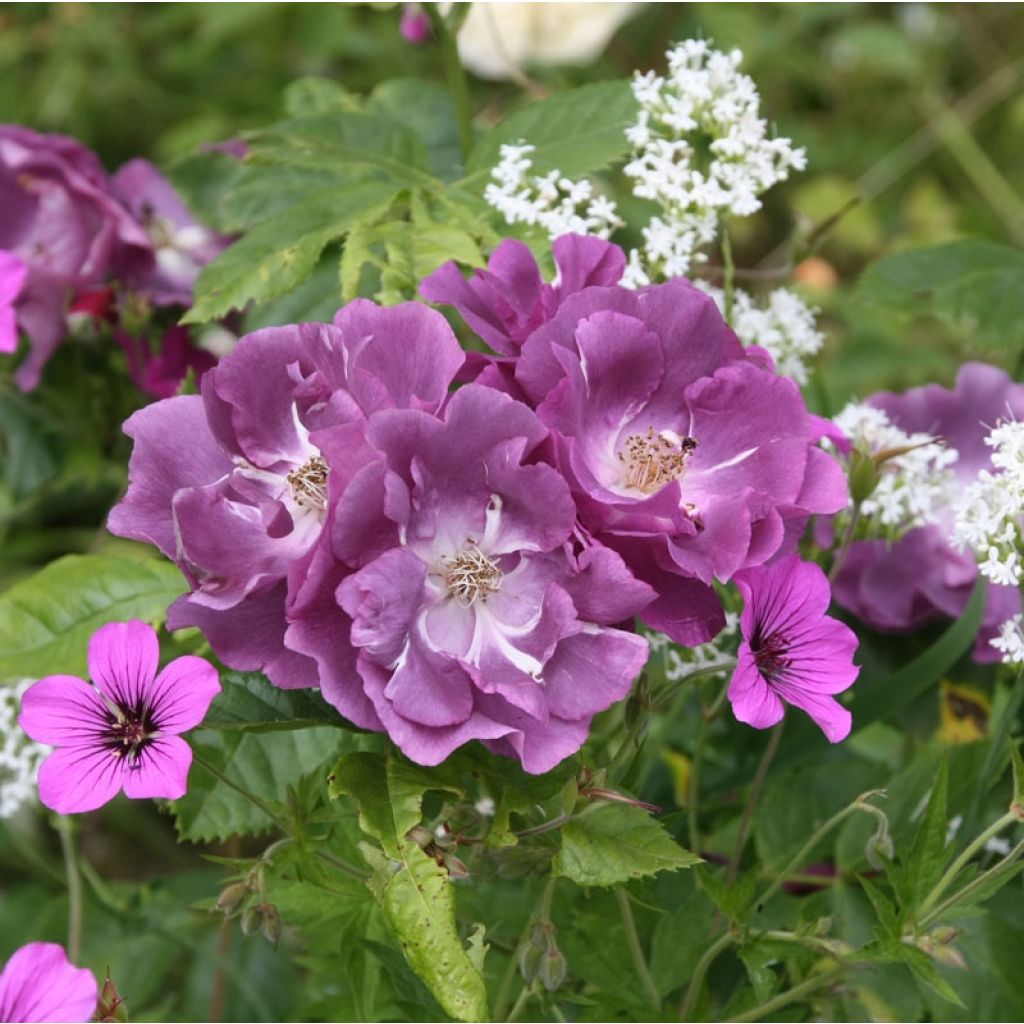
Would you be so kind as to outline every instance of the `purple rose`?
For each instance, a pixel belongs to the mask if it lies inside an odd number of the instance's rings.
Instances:
[[[0,134],[0,249],[13,253],[27,266],[27,279],[14,305],[18,326],[27,334],[32,348],[14,376],[20,388],[28,391],[37,385],[43,367],[66,333],[65,308],[72,290],[97,286],[110,276],[138,274],[154,263],[149,237],[110,193],[108,178],[95,155],[71,139],[60,135],[43,135],[15,125],[1,125]]]
[[[853,542],[833,584],[835,601],[873,628],[885,632],[909,632],[934,619],[957,617],[963,612],[977,576],[977,566],[971,553],[958,551],[951,545],[952,510],[947,508],[939,523],[915,528],[893,543],[878,539]],[[933,383],[898,394],[883,391],[868,398],[867,403],[884,411],[893,424],[908,433],[924,433],[943,438],[960,456],[950,468],[955,476],[954,492],[967,487],[982,469],[992,471],[991,450],[983,441],[999,416],[1024,419],[1024,384],[1014,383],[1001,369],[980,363],[963,364],[952,390]],[[998,634],[998,627],[1021,609],[1019,590],[989,583],[987,587],[985,612],[973,655],[978,662],[993,662],[1001,656],[988,642]]]
[[[581,548],[575,535],[576,510],[566,483],[552,467],[535,461],[548,433],[530,408],[489,388],[471,384],[454,393],[442,418],[414,409],[383,410],[369,417],[365,440],[381,454],[350,486],[336,509],[334,557],[313,565],[306,573],[307,594],[293,606],[288,643],[317,659],[323,693],[346,716],[367,728],[384,729],[412,760],[435,765],[468,740],[479,739],[494,751],[519,758],[529,773],[545,772],[581,746],[593,715],[625,696],[648,656],[645,640],[611,626],[635,615],[653,596],[614,553],[599,547]]]
[[[194,283],[202,267],[218,255],[230,243],[227,238],[199,224],[186,208],[170,183],[151,163],[143,159],[134,159],[121,167],[113,176],[111,186],[114,195],[144,228],[151,241],[155,256],[153,266],[143,266],[128,280],[130,285],[157,305],[191,305]]]
[[[128,420],[124,430],[135,440],[127,496],[111,511],[108,526],[115,534],[152,543],[181,567],[192,589],[169,610],[170,627],[200,626],[221,659],[238,669],[262,669],[281,687],[318,685],[315,663],[283,646],[289,575],[300,582],[323,529],[332,495],[343,493],[366,461],[375,457],[362,440],[367,416],[380,408],[438,409],[463,358],[453,334],[440,315],[416,303],[381,309],[361,299],[339,312],[332,323],[268,328],[243,337],[235,349],[202,377],[202,395],[170,398],[142,409]]]

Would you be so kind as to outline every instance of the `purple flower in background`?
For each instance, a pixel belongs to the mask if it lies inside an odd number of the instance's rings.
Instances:
[[[27,276],[27,267],[14,253],[0,250],[0,353],[11,353],[16,351],[18,336],[16,314],[14,305],[22,290]]]
[[[86,1022],[92,1019],[97,1006],[98,988],[95,978],[89,970],[75,967],[68,961],[65,951],[60,945],[44,942],[32,942],[15,951],[0,973],[0,1022]]]
[[[188,328],[179,325],[170,328],[164,334],[157,351],[153,351],[149,338],[134,337],[119,329],[115,329],[114,337],[127,356],[130,378],[141,391],[156,398],[168,398],[176,394],[189,371],[193,371],[197,381],[201,381],[203,374],[216,364],[216,358],[209,352],[192,345]]]
[[[962,614],[977,576],[977,566],[971,553],[958,551],[951,543],[953,512],[948,507],[938,523],[913,528],[895,542],[877,539],[853,542],[833,584],[836,602],[873,628],[885,632],[908,632],[940,617],[955,618]],[[901,394],[882,392],[867,398],[867,403],[884,411],[891,423],[908,433],[924,433],[939,437],[958,452],[960,458],[950,467],[955,477],[949,497],[951,506],[960,490],[968,486],[982,469],[992,471],[991,450],[983,441],[992,425],[1001,417],[1024,419],[1024,384],[1018,384],[997,367],[972,362],[961,366],[952,390],[933,383]],[[1016,587],[988,584],[983,619],[973,654],[978,662],[995,662],[1001,655],[988,642],[998,634],[1000,625],[1021,610],[1020,594]]]
[[[430,32],[430,23],[427,14],[419,3],[407,3],[404,4],[399,26],[401,35],[406,41],[415,45],[420,45],[425,42]]]
[[[154,544],[181,567],[193,589],[170,609],[169,627],[199,626],[221,658],[234,668],[262,670],[281,687],[318,686],[315,662],[284,647],[289,574],[301,581],[325,522],[331,494],[341,494],[366,460],[376,457],[363,444],[366,416],[380,408],[438,409],[464,357],[453,334],[440,314],[414,302],[383,309],[361,299],[340,310],[333,323],[268,328],[243,337],[234,350],[202,378],[202,395],[171,398],[141,410],[128,420],[124,430],[135,440],[128,493],[108,518],[113,533]]]
[[[345,716],[367,728],[384,729],[411,760],[434,765],[474,738],[496,752],[519,758],[529,773],[545,772],[582,745],[592,716],[624,697],[647,659],[647,642],[634,634],[610,627],[629,618],[654,596],[611,551],[576,547],[574,506],[566,484],[552,467],[530,462],[548,434],[530,408],[489,388],[471,384],[454,393],[442,419],[418,410],[382,410],[369,419],[366,438],[384,459],[367,467],[365,485],[344,496],[336,518],[343,539],[362,566],[350,574],[320,566],[309,571],[326,573],[326,585],[296,613],[287,638],[319,661],[322,692]],[[339,652],[346,636],[351,638],[350,657]]]
[[[129,284],[157,305],[191,305],[193,287],[200,270],[226,247],[228,239],[198,223],[184,205],[168,180],[149,162],[143,159],[135,159],[120,167],[111,180],[112,193],[144,228],[151,241],[155,256],[155,264],[130,277]]]
[[[72,291],[99,285],[108,277],[142,273],[154,263],[150,238],[109,191],[109,180],[95,155],[71,139],[60,135],[43,135],[17,125],[0,125],[0,249],[11,252],[27,266],[27,277],[14,306],[18,324],[28,337],[32,348],[14,376],[20,388],[30,390],[37,385],[43,367],[66,334],[65,308]]]
[[[192,753],[179,734],[199,725],[220,688],[216,669],[202,658],[187,656],[176,659],[158,673],[159,647],[155,631],[142,621],[103,625],[90,639],[88,654],[89,673],[94,685],[71,675],[48,676],[25,691],[19,723],[32,740],[58,748],[45,759],[39,771],[39,793],[42,804],[62,814],[87,812],[102,806],[123,790],[128,797],[177,799],[185,794]]]
[[[770,565],[744,570],[733,577],[745,601],[740,623],[743,639],[728,694],[736,719],[758,728],[767,728],[782,720],[785,702],[805,710],[833,744],[849,735],[852,721],[850,713],[833,696],[851,687],[860,672],[852,659],[858,642],[855,634],[844,624],[826,615],[830,600],[829,583],[818,565],[801,561],[798,555],[790,555]]]

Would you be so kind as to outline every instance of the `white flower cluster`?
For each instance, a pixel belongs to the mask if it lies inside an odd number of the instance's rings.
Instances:
[[[1001,625],[999,635],[990,641],[990,645],[1002,653],[1002,661],[1006,664],[1018,664],[1024,666],[1024,615],[1019,613]]]
[[[1024,538],[1024,422],[1009,420],[998,423],[985,439],[985,444],[994,449],[991,458],[995,471],[982,470],[975,482],[968,486],[955,506],[954,539],[962,549],[971,548],[978,558],[981,573],[998,585],[1019,585],[1024,579],[1024,563],[1021,558],[1021,549]]]
[[[634,181],[633,194],[657,202],[664,214],[653,218],[643,232],[648,275],[657,272],[669,278],[686,274],[702,248],[714,241],[721,215],[749,216],[761,208],[760,194],[806,166],[805,151],[786,138],[769,138],[767,122],[759,116],[760,98],[753,80],[738,70],[743,57],[739,49],[721,53],[704,40],[686,40],[667,52],[668,74],[636,73],[632,90],[641,107],[637,120],[625,133],[635,152],[623,171]]]
[[[491,171],[492,182],[487,185],[484,195],[486,202],[503,215],[509,224],[522,223],[541,226],[552,239],[567,233],[596,236],[606,239],[622,222],[617,216],[615,204],[605,196],[598,193],[590,180],[573,181],[555,170],[545,175],[528,175],[533,162],[529,158],[535,147],[525,143],[501,145],[499,162]]]
[[[884,460],[879,467],[879,480],[875,490],[862,504],[861,513],[865,520],[873,520],[891,535],[897,535],[917,526],[940,522],[947,515],[955,480],[951,467],[959,458],[959,452],[926,433],[907,434],[892,423],[883,411],[863,403],[849,403],[833,420],[851,441],[854,447],[874,457],[893,451],[901,452]]]
[[[817,328],[815,313],[795,292],[780,288],[771,292],[764,304],[759,304],[753,296],[739,288],[734,291],[731,315],[731,326],[745,346],[757,345],[767,350],[775,362],[777,372],[804,386],[808,380],[806,361],[820,350],[825,338]],[[725,313],[725,291],[698,281],[698,286],[712,296],[721,311]]]
[[[669,682],[675,682],[694,672],[728,662],[735,658],[739,616],[735,613],[727,613],[725,625],[715,638],[707,643],[690,648],[681,647],[671,642],[663,633],[644,632],[652,651],[661,655],[665,677]]]
[[[34,799],[36,794],[36,778],[40,764],[51,749],[29,739],[17,724],[22,695],[36,680],[26,679],[14,685],[0,687],[0,819],[10,818],[25,804]]]

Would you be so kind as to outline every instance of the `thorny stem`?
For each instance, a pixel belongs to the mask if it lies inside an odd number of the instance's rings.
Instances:
[[[660,997],[656,986],[650,973],[637,931],[628,896],[624,889],[620,887],[614,891],[622,919],[628,945],[634,966],[652,1007],[660,1011]]]
[[[953,862],[921,904],[918,912],[924,917],[935,904],[977,852],[981,850],[990,839],[997,835],[1008,826],[1019,820],[1013,812],[1007,812],[972,841]]]
[[[684,995],[679,1005],[678,1016],[681,1021],[690,1021],[693,1013],[704,977],[711,965],[721,952],[737,940],[731,931],[725,931],[705,952],[695,967]]]
[[[748,797],[743,810],[735,847],[728,869],[726,884],[731,887],[736,878],[744,848],[746,844],[754,811],[759,800],[769,768],[776,753],[780,742],[784,721],[782,719],[772,730],[767,744],[755,774]]]
[[[797,985],[744,1013],[728,1019],[727,1024],[741,1024],[759,1020],[776,1010],[792,1002],[796,1001],[804,996],[837,980],[841,977],[842,969],[837,967],[819,974],[813,975]]]
[[[294,839],[294,834],[286,822],[275,813],[265,801],[231,779],[222,772],[200,753],[193,748],[193,756],[195,763],[257,807],[272,821],[275,826],[287,836]],[[324,850],[316,850],[315,855],[321,860],[335,867],[351,877],[362,881],[366,880],[366,875],[354,866]]]
[[[468,8],[470,4],[454,5],[452,16],[441,13],[438,4],[430,4],[428,10],[428,15],[439,42],[447,80],[455,110],[462,159],[465,166],[473,146],[472,112],[468,87],[464,70],[459,56],[456,38],[457,24],[462,20],[462,14],[459,10],[460,6]]]
[[[73,836],[74,822],[69,819],[59,819],[54,823],[59,835],[66,872],[68,896],[68,940],[67,947],[68,959],[73,963],[77,963],[79,958],[81,932],[82,928],[82,895],[81,880],[78,868]]]

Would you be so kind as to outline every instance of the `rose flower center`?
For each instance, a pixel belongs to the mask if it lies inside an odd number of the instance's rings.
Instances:
[[[329,466],[322,456],[317,455],[312,457],[302,466],[288,474],[286,479],[291,486],[294,499],[299,506],[323,512],[327,502],[327,482],[329,474]]]
[[[656,434],[651,426],[645,433],[632,434],[627,437],[624,445],[617,455],[625,470],[625,486],[650,495],[666,484],[683,476],[690,457],[697,446],[697,441],[691,437],[678,435],[668,429]]]
[[[489,596],[499,591],[503,575],[499,567],[478,549],[475,545],[461,551],[456,555],[442,558],[443,568],[442,572],[449,596],[454,597],[463,607],[469,607],[479,599],[485,602]]]

